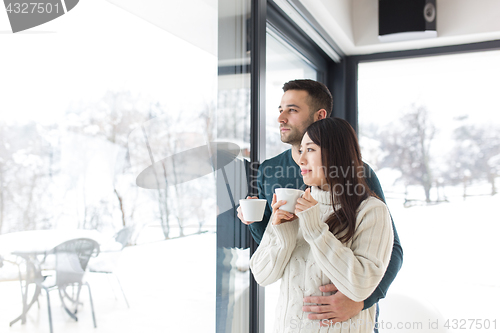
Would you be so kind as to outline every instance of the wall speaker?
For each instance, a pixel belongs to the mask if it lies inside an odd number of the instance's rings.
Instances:
[[[384,42],[399,41],[417,39],[437,37],[436,22],[436,0],[379,0],[379,41]]]

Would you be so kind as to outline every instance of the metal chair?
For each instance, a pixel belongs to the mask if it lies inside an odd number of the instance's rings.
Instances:
[[[122,249],[127,246],[128,246],[130,241],[132,238],[135,229],[134,225],[129,227],[125,227],[117,232],[114,237],[115,241],[121,244],[122,244]]]
[[[87,286],[89,293],[90,302],[94,326],[96,329],[96,322],[91,292],[89,284],[83,280],[84,274],[91,256],[99,254],[99,245],[96,241],[86,238],[80,238],[64,242],[56,247],[49,253],[55,255],[55,275],[49,276],[41,283],[41,287],[46,291],[48,308],[50,331],[52,333],[53,329],[49,290],[58,289],[61,302],[66,312],[76,321],[78,320],[76,314],[78,309],[80,292],[83,285]],[[67,291],[68,287],[77,288],[76,294],[70,296]],[[65,300],[70,301],[74,307],[74,311],[71,311],[68,307]]]

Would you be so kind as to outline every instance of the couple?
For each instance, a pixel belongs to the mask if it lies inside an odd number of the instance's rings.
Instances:
[[[376,317],[376,303],[385,295],[401,266],[402,260],[402,251],[397,234],[385,204],[382,190],[374,172],[362,160],[355,132],[345,120],[330,117],[333,103],[330,92],[323,84],[310,80],[295,80],[285,84],[278,117],[282,141],[292,145],[292,149],[264,162],[260,167],[258,177],[259,197],[268,201],[263,221],[259,222],[244,221],[240,208],[237,215],[250,229],[254,238],[260,245],[251,258],[251,268],[257,282],[265,286],[282,278],[280,295],[275,322],[275,332],[353,332],[371,332],[374,328]],[[295,186],[299,180],[301,187],[309,186],[303,197],[298,200],[294,215],[279,209],[285,202],[277,202],[273,193],[275,188]]]

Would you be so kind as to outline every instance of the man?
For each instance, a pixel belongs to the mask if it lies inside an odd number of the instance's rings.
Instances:
[[[243,223],[248,225],[255,241],[260,243],[272,212],[271,205],[274,189],[282,187],[300,188],[305,189],[298,164],[300,142],[308,126],[316,121],[330,116],[333,106],[333,99],[327,87],[321,83],[311,80],[294,80],[286,83],[283,87],[284,92],[279,109],[278,121],[280,125],[281,141],[292,145],[291,149],[263,162],[259,168],[257,184],[258,184],[259,198],[268,200],[263,220],[259,222],[244,221],[240,208],[238,208],[238,216]],[[382,280],[372,295],[363,302],[354,302],[338,291],[334,284],[319,287],[321,292],[336,292],[331,296],[304,297],[304,303],[314,303],[318,306],[304,306],[303,311],[309,313],[308,318],[314,320],[328,319],[333,323],[345,321],[353,317],[363,310],[372,306],[385,296],[388,289],[402,265],[402,250],[395,227],[393,222],[394,242],[390,263]],[[378,180],[373,170],[365,163],[364,170],[367,183],[371,190],[385,202],[385,198]]]

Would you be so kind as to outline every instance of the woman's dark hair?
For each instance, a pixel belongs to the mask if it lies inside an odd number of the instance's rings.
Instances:
[[[331,191],[334,213],[325,221],[329,225],[329,229],[343,244],[353,237],[356,226],[356,212],[361,202],[373,194],[367,185],[364,175],[364,169],[360,149],[355,131],[347,121],[339,118],[327,118],[315,122],[307,128],[306,133],[315,144],[321,147],[322,163],[324,167],[326,181]],[[334,206],[340,203],[340,209]]]

